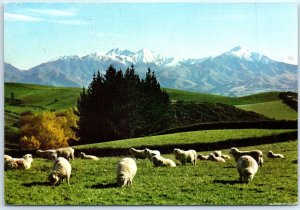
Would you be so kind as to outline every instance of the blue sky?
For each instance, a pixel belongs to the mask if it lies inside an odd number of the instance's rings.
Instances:
[[[223,3],[216,4],[206,3],[86,3],[12,3],[4,5],[4,61],[9,63],[21,69],[27,69],[60,56],[69,55],[77,55],[81,56],[95,52],[105,53],[113,48],[128,49],[134,51],[146,48],[169,57],[200,58],[221,53],[239,45],[254,51],[262,53],[274,59],[281,60],[288,56],[298,57],[297,53],[298,47],[298,23],[297,4],[289,3]]]

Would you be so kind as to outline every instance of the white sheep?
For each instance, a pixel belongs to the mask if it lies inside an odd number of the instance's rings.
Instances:
[[[8,161],[8,160],[12,159],[12,157],[8,155],[4,155],[4,161]]]
[[[284,155],[280,154],[274,154],[273,151],[269,151],[268,153],[268,157],[271,158],[284,158]]]
[[[222,152],[220,151],[214,151],[213,153],[215,157],[221,157],[222,156]]]
[[[230,159],[232,158],[228,155],[223,154],[220,156],[224,159]]]
[[[86,155],[85,153],[81,152],[80,153],[80,157],[83,159],[89,159],[94,160],[98,160],[98,157],[91,155]]]
[[[124,187],[122,186],[128,185],[128,186],[132,185],[133,179],[135,177],[137,170],[137,166],[135,160],[131,158],[124,158],[119,162],[118,163],[116,169],[117,178],[117,183],[119,187]]]
[[[223,154],[222,151],[215,151],[212,153],[216,156],[214,157],[222,157],[224,159],[230,159],[232,158],[228,155]]]
[[[175,148],[173,153],[175,154],[175,158],[180,161],[182,165],[185,165],[185,163],[193,163],[191,164],[196,165],[197,155],[196,151],[194,150],[190,150],[186,151],[179,149]]]
[[[65,147],[67,148],[62,148],[56,149],[56,150],[51,156],[52,158],[63,157],[67,159],[68,160],[74,160],[74,149],[70,147]]]
[[[163,166],[176,167],[176,163],[173,160],[165,158],[159,155],[155,155],[151,157],[151,161],[153,162],[154,166]]]
[[[52,159],[51,158],[51,156],[57,151],[54,149],[51,149],[47,150],[37,150],[36,154],[37,152],[37,156],[38,155],[42,158]]]
[[[146,151],[144,150],[139,150],[134,148],[130,148],[129,151],[133,156],[134,157],[137,159],[146,159],[147,157]]]
[[[247,155],[244,155],[240,157],[237,162],[237,168],[239,175],[239,179],[242,183],[243,181],[247,183],[251,182],[254,176],[258,170],[258,164],[256,160],[251,156]]]
[[[205,155],[199,154],[197,155],[197,159],[202,160],[209,160],[209,155]]]
[[[262,166],[263,164],[263,155],[262,151],[258,150],[245,151],[241,151],[234,147],[232,147],[229,152],[231,154],[232,154],[236,162],[237,162],[240,157],[244,155],[248,155],[254,158],[257,162],[259,166]]]
[[[144,152],[150,161],[151,159],[151,157],[155,155],[160,155],[160,152],[157,150],[151,150],[147,148],[144,150]]]
[[[4,162],[4,168],[5,170],[12,169],[23,169],[28,170],[31,166],[32,161],[33,163],[33,159],[31,154],[27,154],[20,158],[14,158],[8,159],[8,160]]]
[[[217,162],[226,162],[225,159],[224,159],[220,156],[215,156],[215,154],[214,153],[210,153],[209,156],[209,160]]]
[[[70,185],[69,181],[71,174],[71,165],[68,160],[63,157],[58,157],[54,162],[52,170],[48,177],[48,179],[51,185],[53,186],[57,183],[59,183],[65,179],[67,180],[68,185]]]

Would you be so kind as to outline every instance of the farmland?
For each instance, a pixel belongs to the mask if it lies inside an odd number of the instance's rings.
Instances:
[[[76,157],[71,163],[72,167],[71,185],[63,184],[53,187],[48,184],[47,177],[52,167],[52,161],[38,158],[34,150],[30,152],[35,157],[31,167],[28,171],[14,170],[4,172],[4,197],[6,205],[258,205],[281,204],[297,204],[297,166],[294,162],[298,158],[297,143],[295,135],[296,129],[219,129],[217,130],[203,130],[142,137],[94,144],[83,144],[74,146]],[[165,157],[175,160],[171,151],[174,147],[196,149],[198,153],[207,154],[217,148],[227,155],[230,146],[236,146],[243,150],[259,149],[264,152],[264,166],[260,168],[250,185],[237,182],[238,175],[235,162],[233,158],[223,163],[219,163],[208,161],[199,161],[195,167],[189,164],[183,166],[178,163],[177,168],[156,167],[148,160],[137,160],[138,170],[132,186],[123,188],[116,187],[115,166],[120,159],[128,155],[119,151],[128,151],[130,147],[159,149]],[[75,107],[81,88],[69,88],[7,83],[5,87],[5,96],[8,101],[13,91],[15,99],[21,100],[21,104],[5,103],[5,140],[12,139],[18,135],[19,129],[17,123],[21,113],[27,110],[37,114],[44,110],[59,111]],[[172,101],[192,101],[229,104],[242,109],[256,112],[271,118],[293,120],[297,119],[297,113],[281,102],[278,96],[278,92],[265,93],[235,98],[166,89]],[[101,157],[98,161],[84,160],[77,157],[80,150]],[[269,159],[266,155],[269,150],[286,155],[284,159]],[[110,149],[114,155],[99,154],[106,149]],[[8,142],[17,145],[19,142]],[[285,136],[284,140],[281,135]]]
[[[281,143],[269,144],[240,148],[241,149],[261,149],[264,153],[265,162],[249,185],[237,182],[238,174],[235,167],[236,164],[232,158],[225,163],[219,163],[208,161],[198,161],[196,167],[189,164],[185,166],[178,165],[176,168],[156,167],[148,160],[137,160],[138,171],[131,187],[117,188],[115,184],[115,164],[123,157],[106,157],[96,161],[85,160],[76,158],[72,163],[72,174],[69,186],[65,183],[55,187],[49,186],[46,180],[48,174],[52,166],[52,161],[35,158],[31,169],[25,172],[17,170],[5,172],[5,203],[9,205],[244,205],[297,204],[297,164],[292,162],[297,158],[297,141],[290,141]],[[268,159],[265,154],[270,150],[284,154],[286,159]],[[174,160],[174,154],[163,155]],[[223,154],[228,154],[228,150],[222,150]],[[204,151],[200,154],[206,154],[211,151]]]

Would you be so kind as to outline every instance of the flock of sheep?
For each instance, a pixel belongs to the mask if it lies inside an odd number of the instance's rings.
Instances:
[[[134,148],[130,148],[129,151],[133,157],[127,157],[120,160],[116,167],[116,177],[118,186],[122,187],[127,185],[131,185],[137,171],[137,165],[135,159],[148,159],[153,163],[155,167],[163,166],[176,167],[176,164],[173,160],[163,157],[158,150],[152,150],[148,149],[140,150]],[[54,160],[52,169],[48,176],[48,180],[51,185],[54,186],[64,180],[69,184],[72,168],[69,161],[74,159],[74,148],[68,147],[64,148],[45,150],[37,150],[37,155],[41,157]],[[263,165],[263,154],[261,150],[241,151],[234,147],[232,147],[229,152],[234,158],[237,163],[237,170],[239,174],[239,181],[248,183],[251,182],[258,169]],[[173,152],[176,160],[177,160],[183,165],[190,163],[196,166],[197,159],[202,160],[207,160],[219,162],[226,162],[226,159],[230,159],[230,156],[224,154],[220,151],[215,151],[207,155],[197,154],[196,150],[189,150],[185,151],[177,148],[175,148]],[[30,168],[33,161],[32,154],[27,154],[20,158],[13,158],[8,155],[4,155],[4,170],[19,169],[24,169],[26,170]],[[80,156],[82,159],[98,160],[97,156],[87,155],[81,151]],[[272,158],[284,158],[283,154],[275,154],[270,150],[267,157]]]

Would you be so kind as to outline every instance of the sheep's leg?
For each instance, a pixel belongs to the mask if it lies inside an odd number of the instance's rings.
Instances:
[[[67,180],[68,185],[70,185],[69,180],[70,177],[68,175]]]

